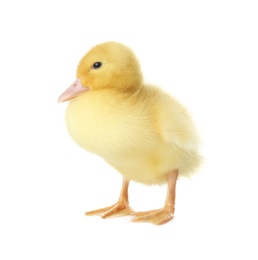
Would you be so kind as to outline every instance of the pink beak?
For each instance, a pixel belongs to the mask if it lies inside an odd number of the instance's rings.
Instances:
[[[63,93],[59,96],[58,101],[59,102],[63,102],[71,99],[76,97],[80,94],[90,89],[88,87],[84,87],[81,83],[80,79],[76,79],[72,85]]]

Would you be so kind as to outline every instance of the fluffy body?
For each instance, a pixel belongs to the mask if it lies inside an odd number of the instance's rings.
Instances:
[[[198,166],[200,162],[200,157],[198,153],[198,142],[196,133],[192,122],[186,110],[174,99],[156,87],[148,85],[140,85],[135,92],[119,91],[115,89],[105,89],[87,92],[80,95],[71,101],[68,107],[66,117],[67,126],[71,136],[80,146],[93,153],[97,154],[103,158],[127,179],[146,184],[161,184],[166,182],[166,177],[168,172],[174,169],[179,169],[179,175],[189,176]]]
[[[198,151],[198,140],[194,126],[186,110],[180,103],[158,88],[143,83],[142,76],[139,64],[133,52],[128,47],[112,41],[96,46],[85,55],[79,63],[76,76],[83,86],[87,87],[87,91],[71,99],[66,115],[66,119],[68,130],[73,139],[83,148],[102,157],[128,180],[132,180],[146,184],[161,184],[166,182],[167,174],[173,170],[178,169],[180,175],[188,176],[199,166],[200,158]],[[94,62],[101,62],[101,67],[97,69],[93,68]]]

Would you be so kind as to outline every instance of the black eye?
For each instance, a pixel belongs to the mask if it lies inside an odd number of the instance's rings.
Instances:
[[[102,65],[102,63],[100,62],[95,62],[92,67],[93,69],[97,69],[101,67]]]

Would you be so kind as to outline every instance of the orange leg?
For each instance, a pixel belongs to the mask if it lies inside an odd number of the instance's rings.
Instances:
[[[174,215],[175,207],[176,187],[176,183],[178,176],[178,170],[173,170],[172,172],[168,174],[167,179],[168,187],[167,191],[167,195],[165,203],[165,206],[162,208],[157,210],[153,210],[144,212],[140,212],[134,213],[134,217],[133,222],[150,222],[157,225],[163,224],[173,219]]]
[[[121,191],[119,199],[117,203],[111,206],[104,208],[103,208],[96,210],[91,211],[84,213],[88,216],[94,216],[98,215],[102,217],[103,218],[111,217],[115,217],[129,215],[133,214],[135,212],[129,207],[128,192],[129,181],[124,179],[123,182]]]

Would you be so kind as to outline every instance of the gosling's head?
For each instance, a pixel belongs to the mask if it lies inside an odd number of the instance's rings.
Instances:
[[[59,98],[60,102],[73,98],[86,91],[95,91],[105,89],[111,89],[123,92],[138,90],[142,83],[142,75],[138,61],[133,52],[125,45],[115,42],[107,42],[96,46],[83,56],[78,66],[76,76],[76,80]]]

